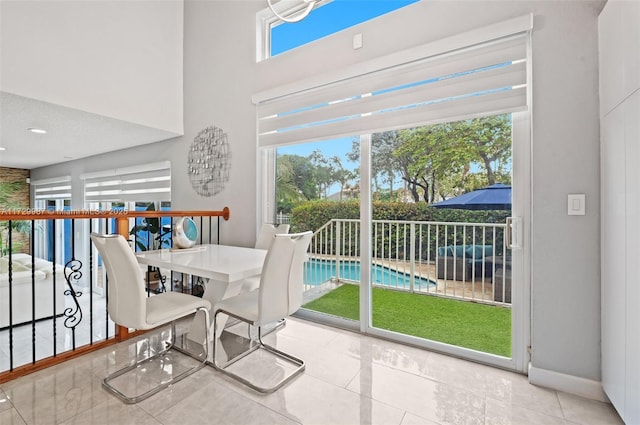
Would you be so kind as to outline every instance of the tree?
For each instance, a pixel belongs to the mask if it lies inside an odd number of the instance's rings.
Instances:
[[[350,181],[356,178],[356,174],[349,170],[344,168],[340,159],[338,156],[332,156],[329,161],[332,172],[332,179],[340,184],[340,188],[339,199],[341,202],[343,199],[343,193],[348,185]]]
[[[474,162],[478,164],[485,169],[488,185],[492,185],[498,181],[497,177],[505,174],[505,167],[510,163],[511,155],[512,133],[511,114],[504,114],[457,122],[454,123],[452,131],[453,137],[467,144],[477,158]]]
[[[313,165],[313,180],[318,190],[320,197],[328,198],[328,188],[336,181],[335,178],[334,170],[331,165],[330,161],[325,158],[321,151],[316,149],[310,154],[308,158]]]
[[[314,170],[312,165],[308,158],[297,155],[281,155],[277,157],[276,176],[276,192],[278,207],[279,210],[290,210],[291,206],[301,201],[318,198],[318,193],[313,177]]]
[[[435,201],[439,182],[445,179],[463,175],[469,163],[472,159],[471,152],[456,138],[452,136],[452,126],[448,123],[403,130],[398,132],[401,144],[393,153],[402,177],[406,181],[415,203],[420,201],[420,188],[422,192],[422,199],[429,204]]]
[[[393,153],[399,146],[401,142],[396,131],[389,131],[385,132],[372,134],[371,151],[371,177],[374,190],[374,196],[378,197],[381,190],[380,182],[388,184],[390,195],[389,200],[392,201],[394,188],[393,189],[394,182],[398,173],[398,165],[394,159]],[[352,142],[352,151],[346,155],[350,161],[356,162],[360,162],[360,143],[359,138],[355,138]]]
[[[511,124],[510,115],[500,115],[421,127],[399,131],[400,144],[393,152],[396,164],[402,177],[406,182],[415,202],[419,201],[421,196],[424,201],[430,203],[501,181],[505,183],[510,181],[508,165],[511,157]],[[486,179],[471,170],[478,167],[485,170]]]

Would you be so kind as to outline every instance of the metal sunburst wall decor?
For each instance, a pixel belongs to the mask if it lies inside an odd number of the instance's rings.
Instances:
[[[189,151],[188,158],[188,174],[193,188],[198,194],[206,197],[210,197],[216,195],[224,189],[225,183],[229,181],[230,159],[230,154],[227,140],[227,136],[222,129],[214,126],[210,126],[200,131],[194,139]]]

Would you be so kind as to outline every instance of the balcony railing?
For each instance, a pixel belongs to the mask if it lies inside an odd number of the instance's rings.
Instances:
[[[43,212],[11,213],[0,211],[1,247],[5,250],[0,256],[0,383],[84,353],[118,342],[131,336],[128,329],[120,328],[110,320],[107,311],[108,290],[104,268],[89,238],[90,232],[119,233],[131,240],[132,247],[139,245],[130,231],[140,218],[169,218],[187,216],[193,218],[199,226],[200,243],[218,243],[220,234],[220,218],[228,219],[229,210],[219,211],[177,211]],[[511,304],[511,282],[510,253],[504,242],[505,224],[488,224],[374,220],[372,227],[372,278],[374,286],[420,294],[425,294],[506,306]],[[315,298],[339,284],[360,282],[360,221],[334,219],[315,232],[310,248],[310,258],[305,271],[305,289],[307,298]],[[181,278],[162,269],[145,274],[149,296],[160,291],[192,291],[194,287],[185,287]]]
[[[143,219],[165,219],[167,230],[170,234],[174,218],[186,216],[192,218],[199,226],[199,243],[219,243],[221,218],[228,220],[229,211],[226,207],[223,211],[44,211],[0,211],[0,281],[0,383],[126,339],[135,334],[114,324],[109,318],[107,310],[108,290],[106,274],[102,262],[89,237],[92,232],[121,234],[131,241],[132,248],[141,246],[135,238],[155,237],[142,234],[130,235],[130,230]],[[190,291],[181,280],[176,278],[168,271],[156,270],[145,273],[149,297],[160,291]],[[141,245],[151,246],[148,240]]]
[[[372,227],[372,281],[374,286],[421,294],[426,294],[497,305],[509,306],[511,302],[511,270],[510,251],[505,244],[506,225],[501,223],[466,223],[374,220]],[[305,275],[306,299],[312,299],[321,295],[339,283],[360,283],[360,220],[333,219],[315,232],[310,249],[310,261],[306,264]]]

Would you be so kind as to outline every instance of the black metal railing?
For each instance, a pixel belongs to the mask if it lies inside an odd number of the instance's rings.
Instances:
[[[119,233],[131,241],[132,248],[136,247],[136,238],[150,237],[141,233],[129,235],[138,217],[144,219],[167,217],[171,220],[167,247],[171,247],[171,230],[176,217],[190,216],[199,226],[199,243],[220,243],[221,219],[229,219],[229,209],[219,211],[169,211],[139,212],[117,211],[19,211],[0,211],[1,252],[0,257],[0,383],[124,339],[130,335],[129,330],[121,328],[110,320],[107,312],[108,294],[107,277],[100,257],[90,241],[90,233]],[[163,280],[161,290],[175,290],[186,291],[183,281],[168,271],[157,271]],[[165,285],[167,274],[180,285]],[[147,272],[147,289],[151,285]],[[154,291],[148,290],[150,297]]]

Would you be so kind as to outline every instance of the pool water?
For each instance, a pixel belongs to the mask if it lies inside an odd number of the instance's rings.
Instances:
[[[312,259],[305,263],[304,276],[304,283],[308,285],[319,285],[335,277],[336,275],[336,269],[335,260],[324,260]],[[410,275],[401,271],[394,270],[380,265],[372,265],[372,281],[376,285],[405,289],[410,289]],[[339,265],[339,272],[340,278],[360,282],[360,261],[341,261]],[[414,276],[414,289],[421,289],[434,288],[436,285],[434,281],[418,276]]]

